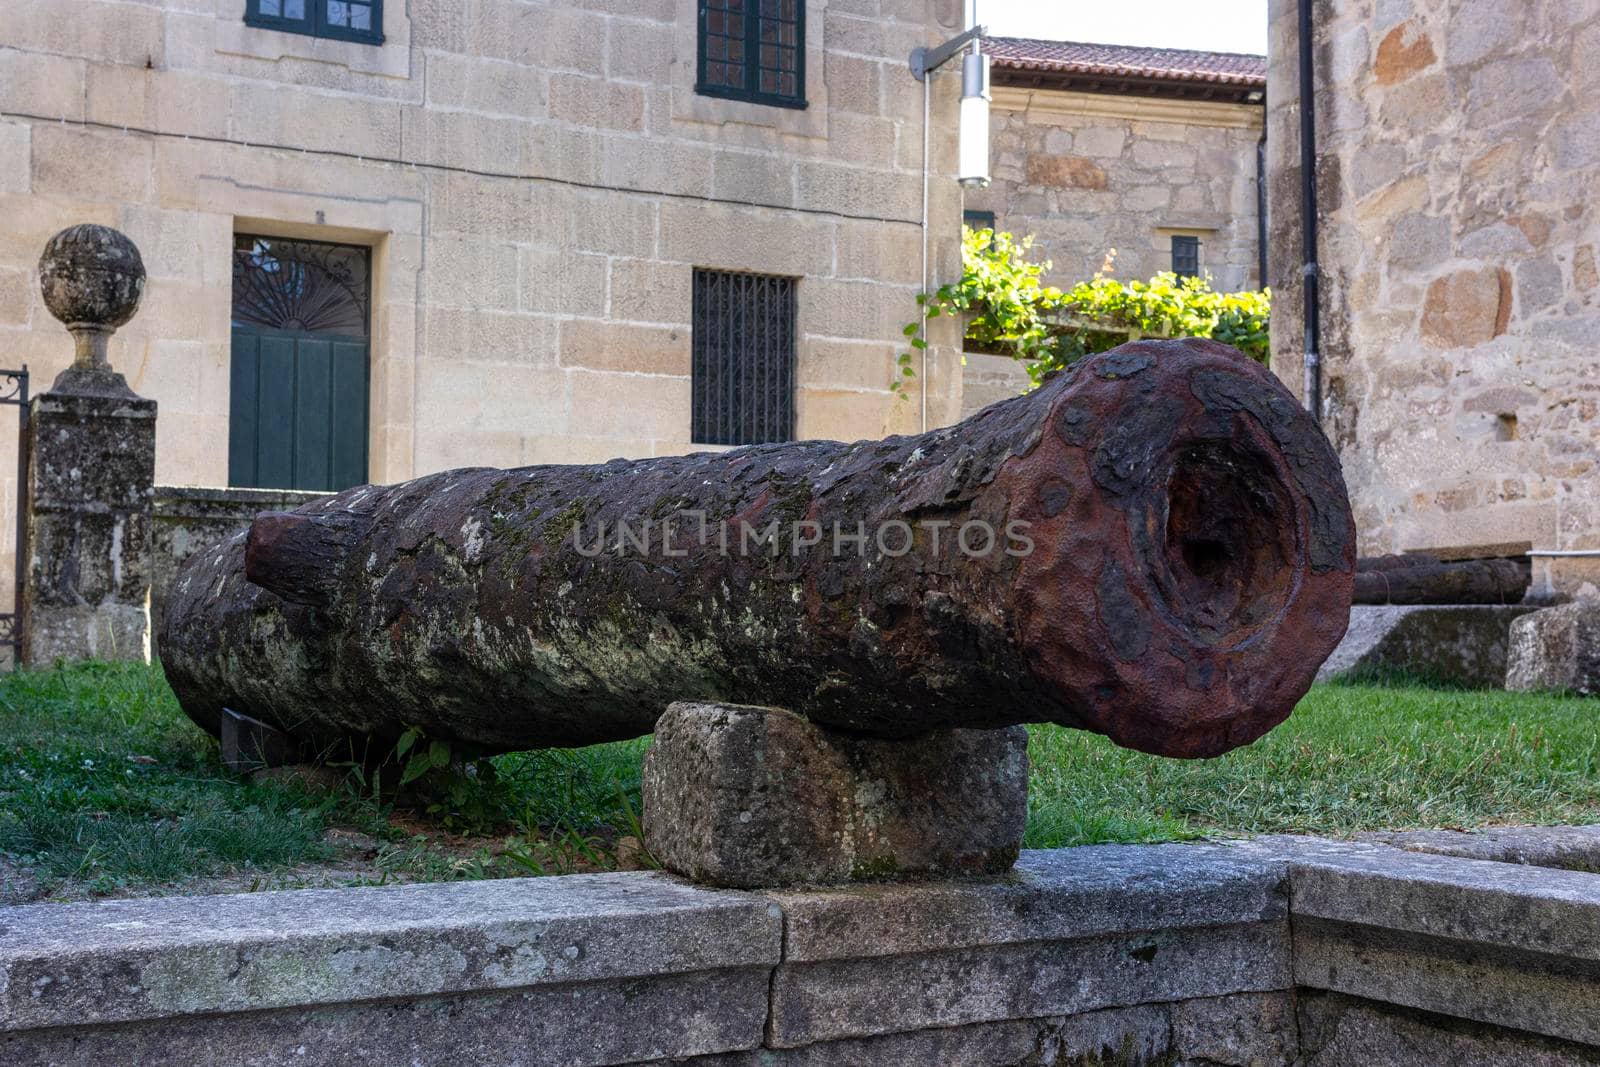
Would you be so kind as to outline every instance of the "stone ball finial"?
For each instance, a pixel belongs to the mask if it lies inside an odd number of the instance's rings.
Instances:
[[[96,224],[80,224],[60,231],[47,242],[39,266],[44,301],[53,315],[69,327],[102,327],[109,333],[129,321],[137,311],[144,289],[146,273],[139,251],[132,241],[116,229]]]
[[[96,224],[80,224],[60,231],[47,242],[39,264],[42,294],[47,308],[72,334],[75,344],[75,363],[57,379],[54,390],[65,392],[88,392],[130,395],[121,376],[111,370],[106,355],[109,337],[136,314],[145,288],[146,272],[136,244],[116,229]]]

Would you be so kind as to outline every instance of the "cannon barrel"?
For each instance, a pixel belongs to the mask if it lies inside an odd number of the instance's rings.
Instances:
[[[806,441],[601,465],[453,470],[386,487],[361,486],[291,512],[260,515],[250,530],[190,559],[176,577],[159,634],[165,671],[187,714],[214,734],[225,706],[272,724],[312,746],[351,736],[394,738],[410,727],[487,752],[598,742],[646,734],[671,701],[711,700],[787,708],[831,727],[880,738],[1048,721],[1099,732],[1125,746],[1167,756],[1209,757],[1253,740],[1287,717],[1346,628],[1354,568],[1354,528],[1337,458],[1315,422],[1271,374],[1233,349],[1207,340],[1132,342],[1050,377],[1039,388],[931,433],[852,443]]]

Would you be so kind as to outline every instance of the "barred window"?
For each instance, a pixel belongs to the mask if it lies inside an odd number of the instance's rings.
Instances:
[[[699,61],[697,91],[701,94],[804,109],[804,0],[699,0]]]
[[[382,22],[382,0],[246,0],[245,22],[249,25],[319,37],[377,44],[383,43]]]
[[[692,341],[692,440],[699,443],[739,445],[793,440],[796,312],[796,280],[792,278],[695,269],[693,276]]]
[[[1195,236],[1174,235],[1171,239],[1171,250],[1172,272],[1181,278],[1199,276],[1199,238]]]

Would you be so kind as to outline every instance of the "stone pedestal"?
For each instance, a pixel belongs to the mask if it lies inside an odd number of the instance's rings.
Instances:
[[[1586,696],[1600,696],[1600,600],[1587,598],[1570,603],[1542,609],[1521,617],[1512,624],[1505,685],[1508,690],[1527,691],[1560,691]]]
[[[27,664],[47,664],[56,659],[149,659],[150,540],[153,498],[156,403],[130,393],[118,375],[87,375],[68,370],[52,390],[33,399],[30,415],[28,573],[23,599],[25,627],[22,657]]]
[[[1026,728],[939,731],[911,740],[866,739],[829,730],[779,709],[678,702],[659,720],[644,766],[643,811],[647,848],[669,870],[704,884],[746,888],[806,884],[830,884],[920,875],[991,874],[1007,871],[1016,859],[1025,827],[1028,765]]]

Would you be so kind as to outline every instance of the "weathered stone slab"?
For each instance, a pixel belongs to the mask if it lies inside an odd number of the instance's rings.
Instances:
[[[1508,690],[1568,692],[1586,696],[1600,695],[1600,600],[1585,599],[1532,612],[1512,622],[1505,686]]]
[[[1287,988],[1288,983],[1286,869],[1281,861],[1243,856],[1227,848],[1203,846],[1099,847],[1024,853],[1013,878],[1000,882],[866,887],[831,892],[771,893],[785,913],[785,963],[775,976],[768,1045],[792,1046],[930,1027],[962,1026],[999,1020],[1078,1013],[1115,1006]]]
[[[1011,1067],[1052,1064],[1116,1064],[1137,1067],[1191,1064],[1213,1067],[1289,1067],[1295,1056],[1294,1014],[1288,990],[1097,1010],[1080,1014],[929,1029],[869,1038],[822,1042],[798,1048],[766,1049],[665,1062],[677,1067],[928,1067],[945,1064],[966,1067]]]
[[[1510,627],[1515,619],[1536,609],[1532,606],[1467,605],[1461,606],[1377,606],[1357,605],[1351,608],[1350,625],[1343,640],[1319,670],[1318,681],[1325,681],[1360,670],[1398,670],[1477,687],[1498,688],[1504,683]]]
[[[650,873],[463,884],[0,908],[0,1063],[25,1065],[166,1062],[269,1065],[479,1062],[529,1065],[650,1063],[726,1067],[779,1067],[1105,1063],[1171,1067],[1450,1062],[1557,1066],[1600,1058],[1600,875],[1412,852],[1381,844],[1284,836],[1224,845],[1110,846],[1025,853],[1009,878],[750,894],[699,888]],[[1291,996],[1316,1010],[1290,1013]],[[1582,837],[1591,827],[1548,832]]]
[[[520,1067],[596,1067],[671,1057],[691,1057],[760,1045],[769,971],[765,966],[573,984],[555,984],[481,994],[181,1018],[108,1027],[53,1028],[0,1036],[0,1062],[10,1067],[106,1067],[113,1064],[203,1064],[207,1065],[381,1067],[403,1064],[514,1064]]]
[[[1067,941],[1050,941],[894,957],[867,957],[781,967],[774,978],[767,1042],[772,1047],[798,1046],[824,1040],[1023,1018],[1070,1014],[1111,1007],[1287,988],[1290,972],[1287,922],[1159,931]]]
[[[1412,1012],[1336,994],[1304,991],[1297,998],[1299,1029],[1305,1057],[1301,1067],[1347,1067],[1358,1064],[1468,1064],[1472,1067],[1593,1067],[1597,1059],[1594,1049],[1529,1034],[1467,1023],[1441,1015]]]
[[[1425,830],[1370,833],[1361,838],[1415,852],[1424,852],[1457,857],[1600,873],[1600,826],[1567,826],[1563,827],[1508,827],[1469,832],[1445,830]]]
[[[1600,876],[1576,871],[1515,865],[1387,849],[1352,851],[1346,853],[1299,857],[1290,866],[1295,919],[1312,918],[1411,933],[1512,950],[1546,953],[1600,962]]]
[[[31,905],[5,909],[0,920],[0,1031],[165,1018],[176,1016],[454,994],[776,965],[781,919],[769,902],[745,895],[696,889],[651,872],[364,889],[295,891],[226,896],[115,901],[80,905]]]
[[[764,893],[782,907],[785,917],[784,962],[801,963],[865,956],[884,957],[992,945],[1075,939],[1132,932],[1279,921],[1287,917],[1287,864],[1277,855],[1246,855],[1230,847],[1205,845],[1101,846],[1053,850],[1025,850],[1008,878],[994,880],[863,886],[843,890]]]
[[[649,851],[668,869],[705,884],[744,887],[831,883],[911,875],[999,873],[1016,859],[1026,821],[1027,735],[1022,726],[999,730],[941,730],[908,741],[863,738],[827,729],[786,711],[719,704],[677,703],[659,720],[643,772],[643,815]]]
[[[1296,984],[1588,1044],[1600,1043],[1600,1014],[1593,1010],[1600,984],[1600,877],[1587,873],[1395,851],[1352,852],[1292,862],[1290,875],[1294,905],[1294,971]]]

